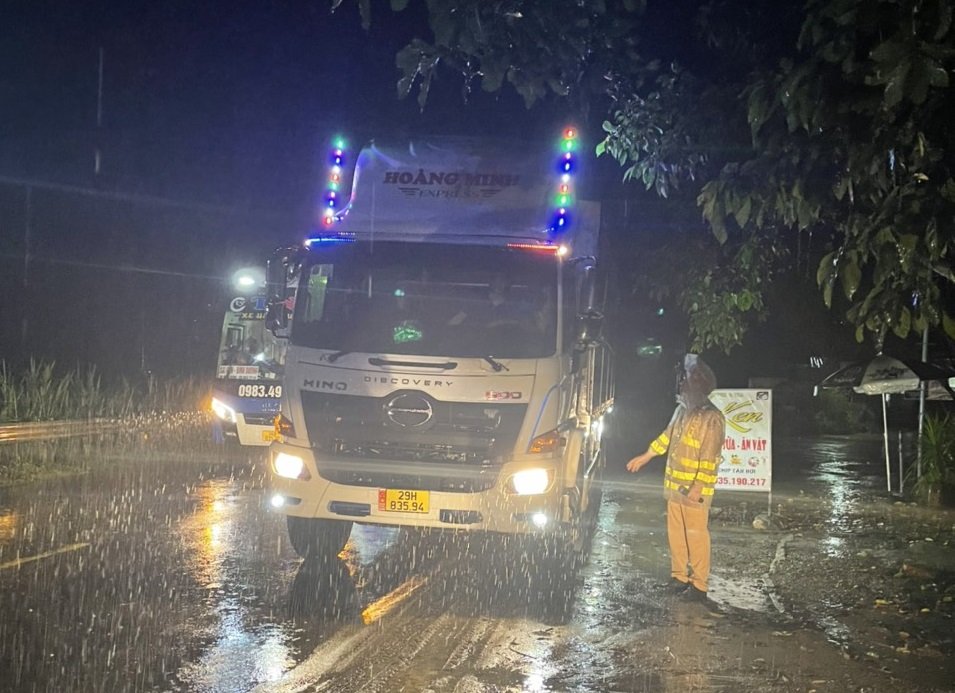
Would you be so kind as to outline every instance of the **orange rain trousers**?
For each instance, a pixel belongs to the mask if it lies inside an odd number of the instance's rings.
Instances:
[[[708,520],[709,508],[702,505],[695,507],[672,501],[667,502],[667,524],[668,538],[671,556],[671,576],[682,582],[688,582],[700,591],[707,592],[710,567],[711,544],[708,528]]]

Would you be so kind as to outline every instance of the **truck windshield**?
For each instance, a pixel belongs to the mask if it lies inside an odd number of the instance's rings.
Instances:
[[[557,285],[557,260],[553,253],[529,250],[418,243],[359,243],[349,242],[312,249],[302,271],[291,332],[293,345],[352,352],[460,357],[529,358],[553,355],[556,351]]]

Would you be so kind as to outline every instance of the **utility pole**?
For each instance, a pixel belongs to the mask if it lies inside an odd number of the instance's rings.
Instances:
[[[23,354],[27,354],[27,342],[29,326],[30,303],[29,286],[29,277],[31,254],[32,217],[32,186],[28,185],[25,187],[24,210],[24,257],[22,285],[23,289],[23,299],[21,303],[21,350]]]
[[[100,46],[98,52],[98,77],[95,139],[94,152],[94,177],[98,177],[101,171],[102,156],[101,145],[101,138],[103,107],[103,87],[104,65],[104,48]]]
[[[925,411],[925,407],[928,385],[927,381],[920,382],[919,411],[917,447],[916,478],[921,478],[922,447],[921,444],[924,425]],[[928,327],[923,327],[921,360],[926,363],[928,359]]]

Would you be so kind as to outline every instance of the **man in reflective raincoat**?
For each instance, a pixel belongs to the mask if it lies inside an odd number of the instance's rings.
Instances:
[[[651,444],[646,452],[633,458],[627,465],[628,472],[636,472],[657,455],[668,454],[664,482],[664,495],[667,500],[667,526],[671,560],[671,591],[707,603],[708,580],[710,568],[710,537],[708,529],[708,516],[713,497],[725,434],[725,421],[722,412],[710,402],[709,395],[717,385],[713,370],[695,354],[688,354],[684,359],[678,382],[678,405],[668,426]]]

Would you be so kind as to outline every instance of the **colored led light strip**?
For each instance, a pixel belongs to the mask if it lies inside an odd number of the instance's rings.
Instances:
[[[576,151],[578,147],[578,134],[576,128],[568,127],[563,130],[557,169],[559,174],[559,180],[555,202],[556,211],[551,228],[554,231],[564,231],[570,223],[570,210],[574,203],[574,197],[573,174],[576,167]]]
[[[561,254],[561,248],[564,246],[560,246],[549,244],[521,243],[507,243],[506,247],[510,249],[528,250]]]
[[[329,157],[330,170],[325,193],[323,199],[323,211],[322,222],[324,226],[331,226],[337,219],[343,167],[344,167],[346,153],[345,149],[346,145],[343,138],[337,137],[332,142]]]
[[[305,244],[308,247],[314,244],[327,243],[332,243],[353,242],[357,239],[352,235],[333,235],[331,236],[314,236],[306,239]]]

